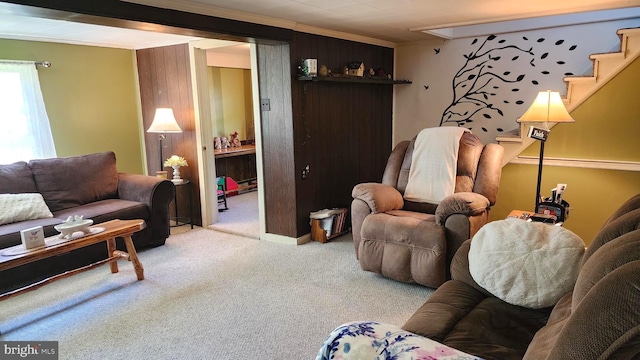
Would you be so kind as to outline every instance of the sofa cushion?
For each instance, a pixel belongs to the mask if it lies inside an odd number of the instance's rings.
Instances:
[[[31,170],[26,162],[16,162],[16,163],[4,165],[0,165],[0,194],[7,193],[34,193],[38,192],[33,178]]]
[[[21,194],[0,194],[0,225],[13,223],[27,220],[31,220],[43,218],[51,218],[53,216],[46,204],[41,194],[37,193],[25,193]]]
[[[534,222],[529,222],[518,219],[507,219],[488,223],[478,231],[471,241],[469,256],[469,269],[473,278],[477,283],[495,296],[511,304],[536,309],[552,306],[565,294],[572,290],[578,275],[581,261],[585,249],[582,239],[566,228]]]
[[[115,154],[111,152],[99,153],[73,157],[31,160],[29,164],[32,171],[37,189],[43,196],[50,210],[54,212],[100,200],[117,197],[117,191],[118,177]]]

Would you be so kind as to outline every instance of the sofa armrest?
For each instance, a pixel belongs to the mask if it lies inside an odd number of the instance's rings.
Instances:
[[[486,211],[490,208],[489,200],[484,196],[480,194],[471,192],[459,192],[449,196],[442,200],[436,209],[435,215],[436,217],[436,224],[440,225],[444,225],[448,217],[454,214],[460,214],[469,217],[479,215]]]
[[[352,197],[363,201],[368,205],[372,213],[381,213],[392,210],[403,209],[404,201],[399,191],[391,186],[378,183],[363,183],[355,186],[352,192]]]
[[[151,176],[132,174],[118,173],[118,194],[119,198],[142,203],[148,206],[150,213],[150,221],[146,224],[152,230],[152,241],[153,245],[162,245],[169,235],[169,205],[174,198],[175,192],[175,185],[169,180]]]
[[[444,341],[445,337],[451,332],[455,325],[481,302],[486,296],[474,288],[461,281],[453,280],[449,280],[439,287],[427,300],[406,322],[402,327],[402,329],[440,342]]]

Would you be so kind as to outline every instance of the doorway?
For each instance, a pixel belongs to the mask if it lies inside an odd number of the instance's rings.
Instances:
[[[200,123],[200,134],[203,164],[201,178],[206,188],[201,190],[203,205],[203,226],[216,230],[258,239],[265,232],[260,210],[261,196],[258,163],[261,155],[258,147],[259,141],[259,123],[260,114],[255,105],[259,99],[255,61],[255,46],[245,43],[222,40],[203,40],[190,43],[195,85],[196,124]],[[226,194],[226,204],[219,204],[221,190]]]

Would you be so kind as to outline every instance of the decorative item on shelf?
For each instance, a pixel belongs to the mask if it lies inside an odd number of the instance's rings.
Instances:
[[[566,122],[566,123],[575,122],[568,112],[560,96],[559,92],[555,91],[548,90],[544,91],[540,91],[528,110],[516,121],[520,123],[541,123],[542,128],[531,126],[528,133],[529,138],[540,140],[540,148],[535,205],[534,211],[537,211],[540,204],[540,191],[544,151],[544,145],[548,137],[549,132],[548,123],[551,122],[555,123]]]
[[[156,177],[158,177],[163,179],[167,179],[167,171],[163,171],[165,170],[161,171],[156,171]]]
[[[374,77],[376,74],[375,70],[372,68],[370,68],[368,72],[369,76]]]
[[[302,58],[301,63],[298,67],[298,70],[301,76],[309,76],[313,77],[317,76],[317,59],[303,59]]]
[[[154,118],[150,126],[147,131],[149,133],[160,133],[159,138],[160,167],[160,171],[164,170],[163,163],[163,149],[162,140],[166,138],[165,133],[181,133],[182,131],[177,122],[174,116],[172,109],[168,108],[157,108],[155,114]]]
[[[182,157],[175,155],[173,155],[165,161],[164,164],[165,167],[172,167],[173,169],[173,177],[172,181],[175,183],[179,183],[183,181],[180,176],[179,168],[182,166],[188,166],[188,164],[186,160]]]
[[[365,66],[363,62],[359,61],[355,61],[351,62],[347,65],[348,71],[347,75],[352,76],[361,77],[365,76],[364,75]]]
[[[238,133],[237,131],[235,132],[230,134],[230,142],[229,140],[230,146],[231,148],[238,147],[242,146],[241,145],[241,143],[238,137]]]
[[[329,76],[329,71],[326,65],[321,65],[319,69],[319,76],[320,76],[324,77]]]
[[[227,149],[229,146],[229,141],[227,137],[224,136],[220,138],[221,144],[221,149]]]
[[[381,67],[377,69],[377,76],[381,78],[391,78],[391,74],[387,74],[385,70]]]
[[[213,141],[214,143],[214,149],[222,149],[221,137],[214,137]]]

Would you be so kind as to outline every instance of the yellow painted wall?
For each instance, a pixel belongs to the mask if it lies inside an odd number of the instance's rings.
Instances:
[[[545,146],[545,157],[559,157],[585,159],[640,161],[640,139],[637,134],[640,116],[640,59],[637,59],[607,84],[572,112],[575,123],[555,125]],[[541,191],[546,197],[557,183],[568,183],[565,198],[571,205],[570,215],[564,226],[579,235],[588,245],[608,217],[625,201],[634,195],[640,193],[640,172],[560,167],[544,165],[543,169]],[[534,211],[537,173],[537,165],[528,165],[510,164],[504,167],[496,206],[492,209],[492,220],[502,219],[513,209]],[[523,155],[539,156],[539,143],[536,142],[525,151]]]
[[[135,73],[135,55],[133,51],[119,49],[52,43],[0,39],[0,59],[21,60],[51,60],[52,66],[46,69],[40,68],[38,72],[45,104],[50,121],[57,153],[61,157],[86,154],[111,150],[116,153],[118,171],[143,174],[143,151],[140,134],[139,98]]]
[[[209,67],[212,81],[210,93],[211,97],[214,126],[214,136],[228,136],[236,130],[240,139],[247,139],[249,135],[253,135],[253,129],[247,126],[248,123],[253,123],[253,112],[251,98],[251,93],[250,70],[244,69],[213,67]]]

